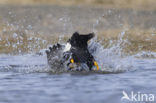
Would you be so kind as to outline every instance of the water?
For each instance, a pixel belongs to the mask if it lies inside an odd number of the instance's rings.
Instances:
[[[18,53],[16,54],[18,55],[0,54],[0,103],[70,103],[133,103],[127,100],[122,101],[123,91],[124,91],[130,95],[131,91],[138,93],[156,94],[156,67],[156,53],[149,51],[148,52],[142,51],[134,55],[126,55],[122,52],[124,44],[129,41],[126,41],[123,39],[126,34],[125,33],[127,29],[123,29],[119,35],[117,43],[107,48],[103,48],[100,42],[96,42],[95,43],[96,39],[90,42],[89,48],[98,63],[100,67],[100,71],[95,73],[91,72],[87,73],[77,72],[53,73],[48,66],[46,56],[43,51],[42,55],[34,53],[35,49],[33,48],[42,49],[38,46],[48,41],[44,40],[40,40],[35,36],[39,33],[48,34],[57,32],[58,33],[67,34],[75,31],[76,30],[80,30],[89,32],[93,31],[96,33],[100,32],[101,28],[103,30],[116,28],[123,24],[122,18],[128,18],[130,26],[136,26],[141,25],[141,27],[146,28],[154,27],[155,23],[155,12],[150,16],[148,11],[141,12],[143,11],[117,10],[110,10],[83,8],[77,7],[79,8],[71,7],[73,8],[63,7],[46,7],[23,7],[24,9],[13,8],[7,9],[4,7],[0,10],[4,17],[2,21],[8,23],[8,28],[3,28],[3,32],[0,34],[4,34],[11,29],[11,33],[9,32],[17,41],[9,41],[7,37],[6,47],[12,45],[12,49],[8,50],[8,54],[13,51]],[[144,18],[141,19],[139,18],[145,16],[147,13],[150,19],[147,19],[148,24],[147,26]],[[31,35],[26,38],[25,35],[31,33],[35,35]],[[26,48],[29,48],[31,52],[25,52]],[[138,103],[150,103],[147,101],[142,101]],[[60,37],[58,42],[62,42]],[[156,103],[156,99],[151,103]],[[108,15],[109,11],[113,14]],[[82,18],[79,16],[81,12]],[[16,33],[19,29],[20,33]],[[25,45],[22,47],[18,46],[20,45]],[[18,47],[23,48],[18,50]],[[139,23],[135,22],[141,20]],[[45,49],[46,47],[44,44],[43,46]],[[121,18],[115,18],[121,16]],[[4,38],[0,38],[0,42],[1,40]],[[22,29],[25,31],[20,31]],[[139,16],[135,14],[139,14]],[[103,17],[105,18],[103,21]]]
[[[100,65],[101,70],[106,72],[96,73],[61,73],[55,74],[50,72],[50,69],[47,64],[46,55],[42,55],[40,56],[36,54],[19,55],[15,56],[7,55],[1,55],[0,58],[0,103],[35,103],[33,102],[41,103],[45,102],[46,103],[73,103],[71,102],[78,103],[96,103],[94,102],[103,103],[125,103],[125,101],[121,101],[121,97],[123,96],[122,92],[125,91],[129,94],[131,91],[145,93],[151,93],[156,95],[156,88],[155,90],[156,85],[155,81],[156,77],[156,59],[149,58],[147,59],[142,57],[141,53],[136,56],[132,56],[121,58],[116,58],[117,56],[115,53],[114,56],[108,55],[111,49],[103,49],[101,51],[106,58],[104,59],[99,58],[99,62],[103,62],[106,66]],[[132,103],[130,102],[126,100],[126,103]],[[101,48],[99,47],[96,49],[98,50]],[[140,103],[145,103],[144,101]],[[148,55],[148,53],[145,54]],[[140,58],[137,57],[140,56]]]

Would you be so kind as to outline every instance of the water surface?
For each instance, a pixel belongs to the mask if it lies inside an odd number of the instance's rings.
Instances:
[[[156,84],[155,80],[156,78],[156,59],[132,59],[135,63],[134,69],[131,71],[127,71],[119,73],[114,72],[109,74],[95,73],[68,73],[54,74],[49,72],[49,68],[47,67],[46,58],[45,56],[30,55],[14,56],[2,55],[0,58],[0,97],[0,103],[32,103],[36,102],[41,103],[45,102],[46,103],[73,103],[71,102],[78,103],[96,103],[94,102],[103,103],[125,103],[121,99],[122,95],[122,91],[131,92],[131,91],[145,93],[152,93],[156,94],[156,88],[155,90]],[[128,103],[128,101],[125,102]]]

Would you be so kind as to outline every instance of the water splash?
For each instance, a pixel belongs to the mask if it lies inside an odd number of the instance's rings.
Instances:
[[[90,52],[92,53],[95,58],[96,61],[98,62],[101,69],[101,71],[116,72],[133,70],[136,69],[135,66],[135,58],[132,56],[128,56],[124,54],[123,49],[125,45],[125,44],[129,42],[126,38],[125,40],[124,37],[126,34],[127,29],[125,28],[119,35],[117,42],[114,44],[110,39],[109,45],[113,45],[111,47],[105,48],[98,42],[96,42],[96,39],[94,39],[90,42],[89,47]]]
[[[156,58],[156,53],[155,52],[147,51],[142,51],[140,52],[135,55],[134,56],[134,57],[144,59],[148,59],[146,58],[151,59],[152,59]]]
[[[14,26],[13,24],[7,24],[10,28],[13,40],[14,38],[17,41],[11,42],[7,37],[6,40],[5,46],[8,47],[14,47],[12,48],[19,50],[15,52],[18,52],[19,54],[23,52],[19,47],[20,46],[26,50],[25,48],[28,48],[28,55],[23,55],[11,56],[7,55],[5,56],[6,60],[7,61],[2,60],[5,58],[3,56],[0,56],[0,61],[1,59],[0,67],[2,71],[5,67],[5,70],[10,70],[22,72],[36,72],[40,71],[41,72],[45,72],[49,71],[49,70],[44,50],[41,49],[46,47],[45,45],[41,48],[41,44],[48,44],[48,40],[42,39],[42,37],[34,37],[37,36],[32,33],[32,35],[31,36],[25,35],[31,33],[28,31],[34,28],[30,25],[28,25],[25,31],[16,31],[19,29],[18,26]],[[156,54],[153,52],[142,52],[135,55],[129,56],[125,55],[123,51],[124,46],[129,42],[128,39],[123,38],[126,36],[127,28],[126,28],[120,33],[116,43],[114,43],[110,40],[109,45],[111,45],[111,47],[105,48],[100,43],[102,40],[99,42],[95,42],[97,41],[97,37],[96,37],[90,42],[89,46],[89,50],[93,55],[98,63],[101,71],[112,72],[119,72],[137,69],[135,66],[136,64],[135,60],[136,58],[134,57],[141,58],[155,58]],[[69,16],[65,14],[65,16],[59,19],[60,23],[63,24],[63,30],[64,34],[60,36],[58,42],[64,44],[63,40],[66,34],[71,34],[71,33],[73,29],[72,23]],[[98,18],[93,25],[93,32],[98,33],[97,27],[102,19],[103,18]],[[34,53],[36,48],[42,51],[34,55],[29,54]],[[7,29],[9,28],[3,28],[3,33],[7,32],[8,30]],[[155,36],[154,32],[151,36]],[[38,58],[38,54],[42,54],[44,55],[40,55]],[[0,41],[4,39],[0,38]],[[12,58],[16,58],[17,59],[12,59]]]
[[[15,72],[26,73],[41,72],[49,72],[50,70],[47,65],[46,55],[45,57],[45,55],[41,56],[34,54],[29,54],[25,55],[15,55],[17,56],[1,55],[0,58],[0,71],[3,72],[9,72],[7,71]]]
[[[116,44],[109,44],[112,45],[110,48],[105,48],[99,43],[101,42],[96,42],[97,38],[97,37],[92,40],[89,45],[89,50],[93,55],[98,63],[100,67],[100,71],[109,72],[121,72],[130,70],[134,69],[134,64],[135,66],[134,60],[134,56],[123,56],[124,54],[122,51],[124,46],[126,42],[129,42],[126,40],[124,40],[124,36],[126,35],[126,29],[119,34],[118,40]],[[41,71],[45,72],[49,71],[49,70],[46,57],[43,49],[43,51],[42,51],[40,46],[40,42],[43,43],[47,41],[40,38],[34,37],[30,37],[26,39],[29,41],[34,41],[35,43],[35,45],[31,45],[32,42],[28,43],[28,45],[27,45],[32,52],[34,47],[35,49],[37,45],[38,47],[42,52],[38,52],[40,53],[33,55],[35,56],[28,54],[30,55],[24,55],[20,56],[20,55],[10,57],[10,56],[5,57],[9,59],[6,60],[6,63],[2,62],[1,64],[1,70],[3,70],[2,68],[10,68],[7,70],[12,70],[22,72],[39,72],[37,71],[43,72]],[[22,37],[16,33],[13,33],[13,38],[17,38],[17,42],[13,44],[12,44],[14,48],[17,48],[17,46],[23,44],[22,41],[21,43],[23,37]],[[62,37],[63,38],[62,36],[59,41],[62,41]],[[38,54],[42,54],[44,55],[40,55],[38,58]],[[97,20],[97,24],[98,26],[98,22]],[[17,52],[21,52],[20,50]],[[5,58],[1,57],[3,58],[2,60]],[[5,64],[5,66],[2,65]],[[63,41],[62,43],[64,44]],[[46,70],[45,68],[46,66]]]
[[[69,33],[73,32],[74,28],[73,30],[73,27],[71,19],[65,11],[65,15],[63,17],[59,18],[59,21],[61,25],[62,25],[64,26],[60,28],[63,28],[63,34],[61,35],[71,34]]]

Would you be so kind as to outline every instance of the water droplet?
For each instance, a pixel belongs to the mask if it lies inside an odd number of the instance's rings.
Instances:
[[[18,34],[17,36],[17,33],[13,33],[13,38],[17,38]]]
[[[6,32],[7,31],[6,28],[3,28],[3,32]]]
[[[31,30],[33,28],[31,27],[33,26],[29,25],[28,24],[27,29]]]
[[[64,18],[60,18],[59,21],[62,21],[63,19]]]
[[[13,13],[11,12],[9,12],[9,15]]]

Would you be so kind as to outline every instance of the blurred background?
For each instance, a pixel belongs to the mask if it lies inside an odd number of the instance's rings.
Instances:
[[[49,45],[58,42],[66,41],[73,32],[77,31],[83,34],[91,32],[95,32],[97,36],[97,40],[101,42],[105,48],[110,47],[114,44],[119,40],[119,36],[123,33],[125,34],[122,38],[124,42],[122,46],[123,50],[128,54],[134,54],[140,51],[156,51],[156,16],[156,0],[0,0],[0,53],[9,54],[14,54],[34,52],[40,51],[41,49],[45,49]]]
[[[45,4],[52,5],[69,5],[67,6],[72,5],[88,5],[95,6],[99,5],[100,6],[104,6],[109,7],[107,6],[116,7],[121,7],[119,8],[123,7],[126,8],[124,7],[133,8],[147,8],[145,9],[149,8],[147,9],[151,8],[155,8],[156,2],[155,0],[0,0],[0,3],[3,4],[12,4],[16,5],[16,4],[20,5],[18,4],[25,5],[41,5]]]

